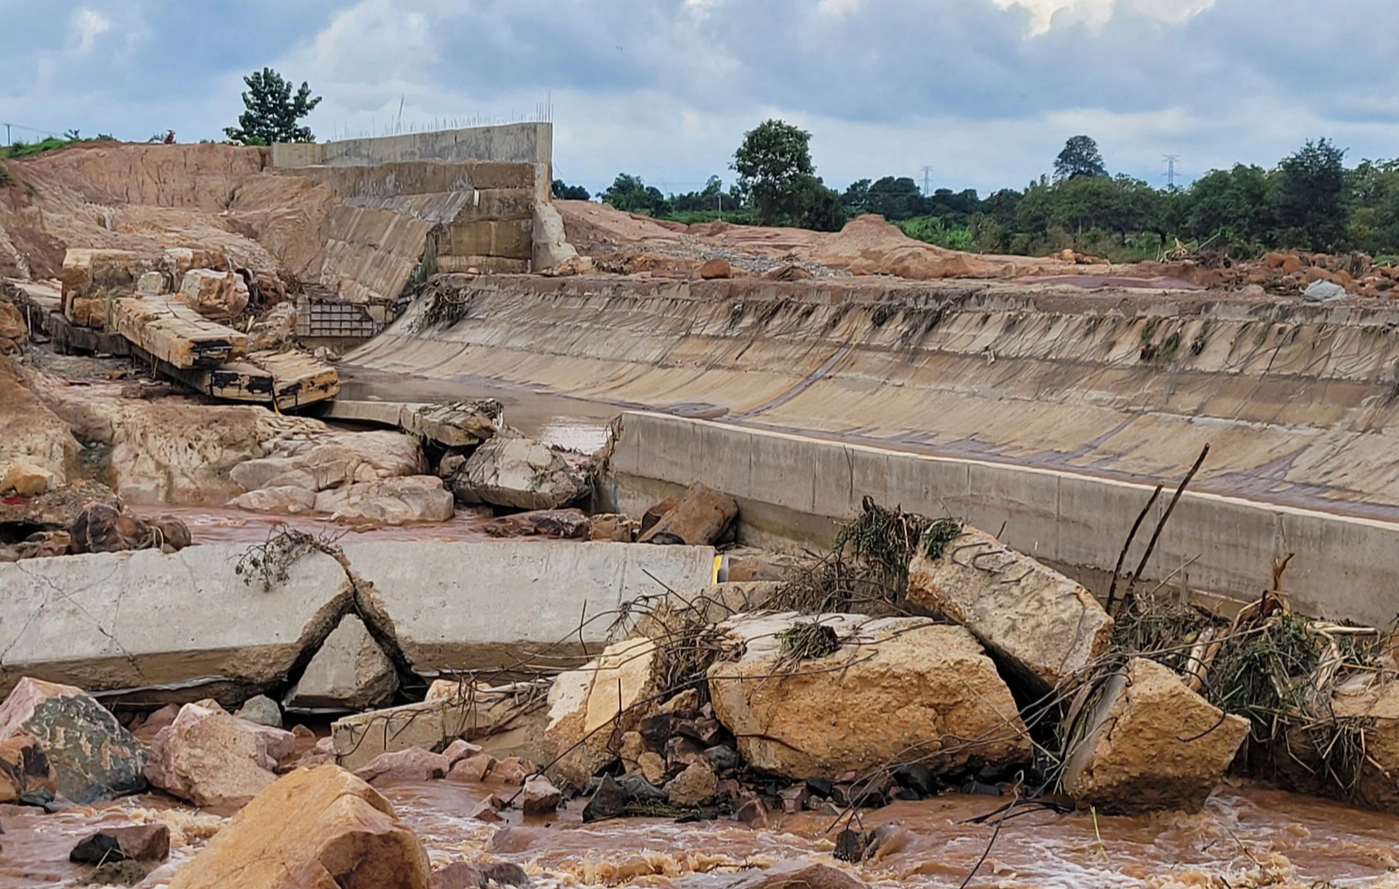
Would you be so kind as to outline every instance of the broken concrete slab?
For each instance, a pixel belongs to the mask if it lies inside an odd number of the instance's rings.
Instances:
[[[343,550],[359,575],[373,587],[361,598],[368,617],[392,637],[415,671],[423,674],[516,666],[529,650],[550,647],[551,658],[582,655],[586,646],[596,650],[607,643],[609,627],[617,608],[640,597],[664,595],[667,590],[699,589],[712,583],[715,553],[710,548],[660,547],[637,544],[509,541],[443,543],[425,542],[345,543]]]
[[[540,442],[525,438],[496,437],[480,446],[452,479],[452,489],[458,500],[467,505],[487,504],[525,510],[547,510],[560,508],[581,498],[588,493],[587,482],[560,454]]]
[[[300,679],[285,698],[287,708],[357,710],[379,706],[391,700],[399,685],[397,673],[393,664],[356,614],[346,614],[314,655]]]
[[[348,769],[358,769],[384,754],[419,748],[426,750],[442,750],[458,739],[473,741],[518,731],[533,739],[533,744],[526,742],[524,746],[535,748],[544,728],[546,689],[536,683],[498,688],[472,688],[461,695],[443,697],[421,703],[348,716],[332,723],[332,737],[339,764]]]
[[[883,618],[835,614],[816,617],[783,614],[739,616],[720,625],[737,659],[715,662],[708,674],[713,713],[734,736],[745,761],[759,770],[796,779],[835,778],[848,770],[863,771],[892,762],[920,759],[943,775],[985,766],[1004,769],[1028,763],[1033,749],[1011,693],[976,639],[965,629],[918,618]],[[835,648],[817,657],[795,660],[801,653],[784,640],[797,625],[814,622],[830,631]]]
[[[1040,694],[1071,681],[1109,648],[1115,623],[1088,590],[1058,572],[1006,546],[990,534],[964,525],[959,536],[946,545],[935,561],[920,551],[909,566],[908,599],[966,627],[1008,668],[1013,679],[1027,683]]]
[[[169,889],[303,889],[335,886],[383,889],[428,889],[430,868],[426,854],[415,834],[398,820],[389,802],[369,785],[338,767],[328,766],[292,772],[264,790],[175,875]]]
[[[577,670],[565,672],[556,677],[548,698],[548,722],[543,738],[544,753],[552,763],[550,774],[580,789],[602,768],[617,760],[620,754],[623,735],[632,731],[660,705],[661,661],[657,644],[649,638],[637,637],[608,646],[597,659]]]
[[[1085,731],[1072,740],[1065,763],[1061,786],[1081,806],[1091,806],[1104,813],[1128,815],[1164,809],[1198,812],[1227,771],[1251,726],[1242,716],[1226,715],[1192,690],[1169,668],[1139,657],[1109,679],[1085,717]]]
[[[435,404],[364,401],[337,399],[326,411],[324,416],[331,419],[393,427],[450,448],[472,447],[493,437],[503,426],[503,406],[493,399]]]
[[[146,789],[143,773],[147,758],[145,747],[119,723],[115,717],[81,689],[24,677],[0,707],[0,738],[26,736],[37,739],[56,776],[58,793],[75,803],[87,804]]]
[[[350,603],[350,590],[343,568],[328,555],[312,551],[288,565],[285,580],[276,580],[268,591],[235,572],[250,547],[242,545],[201,545],[168,555],[157,550],[36,560],[22,564],[0,564],[0,650],[0,682],[7,691],[23,674],[76,685],[95,693],[166,685],[150,699],[188,700],[214,696],[232,705],[281,682],[305,649],[326,637]]]
[[[394,432],[341,432],[282,441],[265,458],[243,461],[229,471],[233,481],[248,491],[277,487],[303,487],[313,491],[321,491],[357,483],[369,483],[397,477],[421,475],[427,467],[418,442],[409,436]]]

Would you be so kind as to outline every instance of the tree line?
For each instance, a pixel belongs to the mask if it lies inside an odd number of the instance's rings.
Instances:
[[[1344,150],[1327,138],[1309,142],[1271,168],[1243,164],[1205,174],[1186,188],[1158,188],[1129,175],[1111,175],[1093,138],[1081,135],[1070,138],[1055,162],[1055,173],[1019,189],[1007,188],[982,196],[974,189],[940,189],[925,195],[911,177],[860,179],[840,193],[824,185],[810,161],[810,134],[782,121],[768,121],[746,134],[730,165],[737,179],[727,190],[717,175],[700,191],[668,195],[634,175],[622,174],[598,198],[620,210],[690,223],[721,219],[740,224],[789,225],[835,232],[856,215],[875,212],[901,227],[910,236],[951,248],[990,253],[1042,255],[1068,248],[1120,261],[1155,258],[1183,246],[1190,250],[1223,252],[1241,258],[1287,249],[1332,253],[1358,251],[1399,263],[1399,160],[1365,160],[1347,168]],[[586,189],[555,181],[555,194],[562,198],[591,199]]]

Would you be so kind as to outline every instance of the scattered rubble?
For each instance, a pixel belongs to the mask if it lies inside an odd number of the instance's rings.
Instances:
[[[430,752],[421,748],[415,747],[395,752],[380,754],[367,764],[355,770],[355,776],[372,785],[391,782],[418,782],[444,779],[451,768],[451,761],[447,756]]]

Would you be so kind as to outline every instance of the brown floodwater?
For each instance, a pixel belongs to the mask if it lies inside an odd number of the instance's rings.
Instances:
[[[809,859],[848,868],[872,885],[958,889],[985,853],[985,859],[969,885],[1005,889],[1087,889],[1205,887],[1399,887],[1399,817],[1362,811],[1247,784],[1224,786],[1199,815],[1165,813],[1133,819],[1037,811],[1007,820],[994,838],[995,826],[960,823],[998,808],[1004,800],[982,796],[947,796],[863,813],[864,828],[894,823],[901,827],[870,862],[849,866],[832,860],[832,816],[814,813],[775,817],[767,829],[754,829],[726,820],[693,824],[647,819],[581,824],[581,799],[549,819],[525,819],[512,810],[500,825],[471,820],[467,814],[489,791],[506,798],[515,788],[442,782],[382,787],[401,818],[422,840],[436,869],[455,861],[502,860],[521,864],[539,887],[608,886],[721,889],[746,867],[765,867],[787,859]],[[176,837],[171,860],[144,885],[161,887],[223,822],[154,796],[122,800],[102,808],[77,807],[50,815],[1,806],[0,885],[9,887],[74,886],[89,870],[66,861],[71,846],[95,827],[161,819],[172,825]]]

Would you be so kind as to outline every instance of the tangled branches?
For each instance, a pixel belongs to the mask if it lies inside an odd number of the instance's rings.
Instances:
[[[252,546],[240,556],[234,572],[249,586],[259,582],[264,593],[268,593],[288,580],[291,567],[303,557],[314,552],[320,552],[335,558],[348,573],[348,562],[337,543],[338,537],[328,533],[318,537],[285,525],[274,525],[266,542]]]

